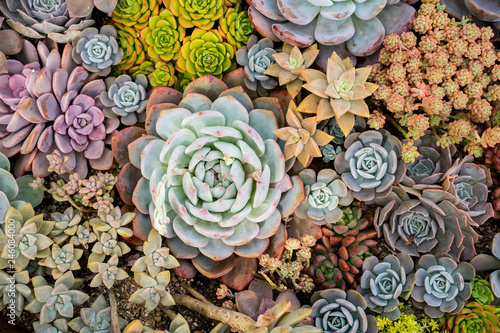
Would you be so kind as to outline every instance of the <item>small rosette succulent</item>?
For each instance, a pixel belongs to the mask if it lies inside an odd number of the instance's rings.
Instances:
[[[303,100],[298,107],[299,112],[316,113],[318,121],[329,119],[335,117],[338,125],[346,137],[349,135],[355,124],[355,116],[368,118],[370,115],[368,106],[364,100],[380,87],[373,83],[367,82],[372,67],[368,66],[355,69],[349,57],[343,60],[334,52],[328,61],[326,74],[320,71],[312,69],[306,69],[299,71],[306,82],[303,87],[312,93]]]
[[[86,28],[73,42],[73,49],[72,56],[75,62],[81,65],[90,72],[96,73],[102,76],[107,76],[111,71],[111,65],[118,65],[122,60],[124,52],[118,45],[117,39],[118,35],[116,30],[113,26],[105,25],[100,28],[99,30],[95,28]]]
[[[169,8],[179,20],[180,25],[185,28],[191,28],[196,27],[205,30],[210,30],[214,26],[215,22],[221,18],[226,10],[226,6],[223,0],[202,1],[194,0],[163,0],[164,5]]]
[[[276,62],[272,64],[266,69],[264,73],[270,76],[279,78],[279,86],[286,85],[288,91],[292,98],[296,97],[302,88],[304,78],[301,76],[300,71],[311,67],[319,53],[316,43],[302,52],[297,46],[292,46],[285,43],[283,46],[282,52],[273,54],[273,57]]]
[[[179,58],[176,63],[176,68],[179,72],[191,74],[197,77],[201,77],[205,75],[211,75],[221,79],[223,74],[230,70],[233,65],[233,60],[235,52],[234,47],[225,41],[217,30],[211,30],[207,31],[200,29],[195,29],[190,35],[184,39]]]
[[[435,256],[430,254],[426,254],[420,258],[416,267],[415,285],[411,295],[415,306],[424,310],[427,315],[432,318],[439,318],[443,316],[447,313],[454,315],[460,312],[471,295],[472,289],[469,281],[473,279],[475,275],[475,271],[473,266],[466,262],[462,262],[458,264],[448,255],[444,254]]]
[[[34,291],[35,299],[26,306],[26,310],[35,313],[40,313],[40,323],[45,324],[50,323],[59,317],[70,318],[74,318],[74,306],[78,306],[83,304],[89,299],[88,295],[81,291],[77,290],[83,283],[83,280],[74,278],[73,274],[70,270],[56,280],[54,286],[49,285],[43,277],[39,276],[35,276],[32,280]]]
[[[8,306],[10,310],[13,304],[13,310],[17,317],[20,317],[24,309],[26,303],[32,301],[33,297],[32,291],[29,285],[31,279],[27,270],[20,272],[16,272],[11,275],[0,269],[0,298],[3,300],[0,303],[0,310],[2,310]]]
[[[253,91],[257,91],[260,96],[267,96],[269,92],[268,91],[273,89],[278,85],[278,81],[264,73],[271,65],[275,63],[273,56],[276,52],[273,41],[266,38],[259,40],[257,36],[254,35],[250,37],[246,46],[237,50],[236,55],[236,60],[239,65],[244,67],[245,78],[244,82],[247,88]]]
[[[151,85],[154,87],[162,86],[169,87],[173,86],[176,82],[176,74],[174,66],[170,63],[157,62],[154,66],[153,70],[148,76]]]
[[[99,295],[90,308],[82,308],[80,311],[80,316],[71,320],[67,325],[76,332],[95,333],[112,332],[112,321],[111,309],[108,305],[103,295]],[[127,322],[119,316],[118,318],[119,329],[121,329],[125,326]]]
[[[489,304],[494,301],[494,297],[490,287],[490,283],[479,276],[474,277],[470,282],[472,289],[472,298],[477,302],[482,305]]]
[[[55,320],[51,323],[42,324],[38,321],[34,322],[33,325],[33,329],[35,333],[69,333],[70,331],[67,320],[62,318],[61,319],[57,319]]]
[[[87,13],[82,16],[78,16],[68,10],[67,1],[63,0],[47,1],[25,0],[16,1],[8,0],[0,0],[0,11],[12,28],[22,35],[29,38],[40,39],[48,37],[59,43],[69,43],[78,35],[80,31],[94,24],[94,21],[90,19],[91,13]]]
[[[10,268],[13,260],[14,269],[18,272],[22,272],[27,267],[30,262],[42,258],[47,258],[50,254],[50,247],[53,242],[48,236],[54,225],[54,221],[43,221],[43,214],[35,215],[32,205],[28,203],[18,210],[11,206],[5,216],[5,220],[13,224],[13,229],[11,225],[5,227],[5,233],[0,234],[0,249],[2,249],[0,259],[0,269]],[[14,247],[9,245],[10,236],[11,232],[14,238]]]
[[[181,314],[177,314],[170,324],[168,332],[173,333],[190,333],[189,325],[186,320]],[[135,320],[128,324],[122,332],[125,333],[164,333],[164,330],[154,330],[144,326],[139,320]]]
[[[500,233],[495,235],[495,236],[492,242],[491,249],[491,255],[487,254],[480,254],[473,258],[470,263],[473,265],[477,272],[490,271],[494,271],[489,275],[489,280],[493,294],[498,298],[500,298]]]
[[[135,213],[128,212],[122,215],[120,207],[116,207],[108,213],[102,212],[98,214],[98,218],[91,219],[89,222],[93,227],[96,234],[105,233],[109,233],[112,237],[116,239],[118,235],[124,238],[128,238],[132,237],[133,233],[131,229],[125,226],[130,224],[135,217]]]
[[[482,305],[476,302],[468,302],[462,310],[455,314],[450,316],[441,317],[440,320],[446,330],[451,333],[471,333],[475,332],[479,333],[500,332],[500,322],[498,316],[498,309],[490,305]]]
[[[111,256],[116,255],[120,257],[127,253],[131,250],[124,242],[120,242],[114,237],[110,234],[106,232],[101,232],[97,240],[92,249],[92,253],[89,257],[89,262],[103,262],[106,256]]]
[[[344,133],[338,124],[336,118],[334,117],[322,122],[322,124],[324,123],[323,131],[333,137],[332,142],[335,144],[340,145],[344,144],[346,137]],[[355,116],[354,126],[349,134],[357,132],[361,132],[365,131],[366,127],[366,122],[363,118],[359,116]]]
[[[89,286],[94,288],[103,285],[107,288],[111,289],[116,281],[123,280],[128,278],[128,274],[122,269],[117,267],[119,261],[118,257],[115,253],[108,261],[107,263],[95,262],[89,261],[88,267],[92,272],[96,273]]]
[[[348,150],[341,152],[335,160],[335,169],[341,176],[348,188],[352,190],[353,197],[361,201],[368,201],[373,199],[386,197],[392,190],[394,184],[398,184],[404,176],[406,169],[406,165],[401,159],[401,155],[402,145],[398,138],[392,135],[386,130],[372,130],[361,133],[349,134],[343,146]]]
[[[367,304],[363,296],[354,290],[349,290],[346,292],[340,289],[328,289],[321,291],[317,291],[311,298],[312,309],[311,318],[315,321],[316,327],[320,329],[325,333],[347,332],[366,333],[375,333],[378,331],[375,317],[366,314]]]
[[[185,37],[185,32],[184,28],[180,27],[174,14],[169,9],[163,9],[158,15],[151,17],[146,28],[141,31],[141,38],[145,41],[148,46],[148,56],[154,61],[170,62],[172,60],[177,60],[180,54],[181,44]]]
[[[321,151],[323,156],[323,160],[326,164],[327,163],[334,161],[338,155],[342,150],[340,146],[335,147],[331,144],[327,144],[321,148]]]
[[[146,118],[145,110],[149,93],[147,92],[148,80],[143,74],[138,74],[133,82],[129,75],[122,75],[117,78],[111,77],[105,79],[107,90],[100,93],[101,101],[104,106],[103,113],[110,118],[119,117],[123,124],[128,126],[144,122]]]
[[[73,244],[69,243],[60,248],[57,244],[52,244],[51,255],[44,259],[39,262],[39,266],[46,266],[48,273],[52,275],[54,279],[60,278],[64,273],[68,271],[79,270],[80,268],[78,261],[83,254],[83,250],[74,248]]]
[[[51,218],[55,223],[54,227],[49,235],[53,240],[55,244],[60,245],[77,232],[82,216],[81,212],[77,211],[73,207],[69,207],[63,212],[65,213],[55,212],[51,213]]]
[[[223,37],[232,45],[237,49],[241,49],[242,47],[246,45],[250,37],[254,32],[254,28],[248,16],[248,12],[245,10],[241,11],[241,5],[237,4],[234,8],[229,8],[219,22],[218,30]]]
[[[330,169],[323,169],[316,175],[315,171],[311,169],[306,169],[298,173],[304,184],[304,191],[305,197],[301,204],[296,209],[294,214],[299,218],[321,225],[328,223],[336,223],[342,218],[343,212],[340,207],[350,205],[353,199],[351,192],[336,173],[336,172]]]
[[[177,259],[171,255],[169,249],[166,247],[162,247],[162,237],[157,231],[152,229],[148,237],[148,241],[144,242],[143,247],[144,256],[139,257],[132,267],[131,270],[135,272],[143,272],[147,269],[149,275],[153,278],[161,272],[167,269],[172,269],[179,266]]]
[[[88,249],[88,244],[94,243],[97,239],[97,235],[93,232],[89,222],[84,222],[84,223],[78,226],[76,232],[74,236],[72,236],[70,240],[73,245],[78,246],[82,246],[86,249]]]
[[[381,263],[375,255],[366,259],[363,265],[363,274],[361,278],[361,282],[357,290],[365,299],[370,310],[381,314],[385,317],[391,320],[398,320],[400,316],[399,303],[399,296],[406,300],[410,297],[414,282],[415,275],[408,276],[413,271],[414,265],[412,258],[406,254],[401,253],[396,256],[388,255]]]
[[[146,61],[147,55],[147,46],[146,42],[142,39],[135,29],[127,26],[116,24],[117,34],[116,38],[119,46],[123,51],[123,57],[120,63],[116,65],[116,70],[121,71],[128,71],[132,76],[132,68],[136,66],[140,66],[148,62]]]
[[[150,18],[151,17],[158,14],[161,2],[161,0],[126,0],[122,1],[118,1],[116,6],[112,14],[113,21],[119,23],[124,26],[133,28],[139,30],[141,30],[147,26]]]
[[[129,302],[140,304],[145,303],[146,311],[149,312],[155,309],[160,304],[166,307],[175,305],[175,302],[167,287],[170,281],[170,271],[167,270],[158,274],[155,278],[150,277],[147,273],[135,273],[134,278],[136,282],[141,288],[133,293],[130,298]]]

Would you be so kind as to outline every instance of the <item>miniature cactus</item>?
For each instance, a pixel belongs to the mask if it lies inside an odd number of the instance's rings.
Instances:
[[[90,284],[91,287],[98,287],[102,285],[111,290],[115,281],[126,279],[128,275],[124,270],[117,267],[118,263],[118,257],[115,253],[108,261],[107,263],[95,262],[89,261],[88,267],[92,272],[97,273],[92,280]]]
[[[136,282],[141,288],[132,294],[129,300],[129,302],[140,304],[145,303],[146,311],[150,312],[160,304],[167,307],[175,305],[175,302],[168,290],[167,287],[170,281],[170,271],[165,271],[160,273],[154,278],[151,277],[144,273],[135,273],[134,278]]]
[[[83,254],[83,250],[74,248],[72,243],[64,245],[61,249],[57,244],[53,244],[52,247],[51,255],[44,259],[39,262],[39,265],[47,267],[47,271],[52,275],[54,279],[60,278],[64,273],[68,271],[79,270],[80,268],[78,261]]]

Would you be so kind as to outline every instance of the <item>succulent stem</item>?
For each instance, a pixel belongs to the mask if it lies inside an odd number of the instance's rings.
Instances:
[[[117,303],[116,298],[112,289],[109,289],[108,292],[109,299],[111,311],[111,319],[112,333],[120,333],[121,331],[119,325],[119,320]]]
[[[95,213],[98,211],[93,209],[88,209],[80,206],[69,196],[67,196],[68,202],[74,207],[80,211],[84,213],[88,213],[90,214]]]
[[[252,318],[237,312],[209,304],[204,303],[190,296],[181,294],[174,294],[172,295],[177,305],[182,305],[207,317],[222,322],[242,331],[248,331],[256,329],[255,322]]]
[[[407,134],[404,130],[392,117],[388,117],[388,119],[394,127],[399,130],[399,131],[407,140],[409,139]]]
[[[174,312],[171,310],[165,307],[161,307],[165,314],[168,316],[170,320],[174,320],[176,316],[175,312]]]
[[[182,282],[181,285],[184,289],[185,289],[194,297],[200,301],[207,304],[212,305],[213,305],[211,302],[200,293],[193,288],[188,284],[186,282]]]

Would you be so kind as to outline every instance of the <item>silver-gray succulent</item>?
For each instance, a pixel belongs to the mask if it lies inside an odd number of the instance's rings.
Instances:
[[[491,255],[487,254],[480,254],[473,258],[470,263],[475,268],[477,272],[488,271],[493,271],[490,275],[489,279],[491,286],[492,291],[497,298],[500,298],[500,233],[497,233],[494,238],[492,242],[491,249]]]
[[[323,160],[326,164],[327,163],[334,161],[340,152],[342,151],[340,146],[335,147],[331,144],[327,144],[321,148],[321,151],[323,156]]]
[[[106,116],[112,118],[120,117],[122,123],[129,126],[138,123],[143,123],[146,119],[146,114],[145,110],[149,94],[146,90],[148,85],[148,81],[145,75],[139,73],[133,81],[129,75],[122,75],[117,78],[113,77],[106,78],[107,91],[101,92],[101,101],[105,107],[103,111]]]
[[[102,76],[106,76],[110,73],[112,65],[117,65],[123,59],[123,49],[118,46],[116,29],[112,26],[106,25],[100,28],[100,30],[93,28],[86,28],[73,42],[74,48],[72,54],[73,60],[87,69],[88,71],[96,73]]]
[[[397,256],[389,255],[380,263],[376,256],[368,257],[363,264],[363,274],[361,278],[361,282],[357,290],[365,299],[369,308],[373,311],[381,314],[391,320],[396,320],[400,318],[399,301],[399,296],[407,300],[411,293],[414,283],[415,275],[408,276],[413,272],[414,264],[412,258],[408,255],[400,252]]]
[[[458,264],[448,255],[444,254],[435,256],[430,254],[426,254],[420,258],[416,267],[416,276],[415,285],[411,295],[415,306],[424,310],[427,315],[432,318],[439,318],[445,315],[445,313],[456,314],[464,307],[465,303],[471,295],[472,291],[469,281],[475,277],[475,270],[473,266],[465,261]]]
[[[33,298],[32,290],[28,285],[30,281],[29,271],[25,270],[21,272],[17,272],[11,275],[0,269],[0,298],[3,300],[0,303],[0,310],[1,310],[13,303],[16,316],[20,316],[24,309],[26,302],[31,302]]]
[[[236,52],[236,59],[238,64],[244,67],[244,71],[246,77],[244,81],[248,89],[255,91],[261,96],[268,96],[268,90],[274,89],[278,85],[278,81],[264,73],[275,61],[272,55],[276,53],[273,42],[270,39],[266,38],[259,40],[257,36],[253,35],[248,41],[247,46],[240,49]]]
[[[50,324],[48,323],[42,324],[38,321],[34,322],[33,325],[33,330],[34,328],[35,333],[65,333],[70,332],[68,325],[68,323],[66,319],[60,318],[62,319],[57,319],[51,323]]]
[[[112,333],[113,331],[111,324],[112,317],[111,313],[111,309],[108,305],[103,295],[100,295],[92,304],[91,308],[82,308],[80,311],[80,316],[71,320],[68,324],[70,328],[77,332],[84,333]],[[120,329],[126,325],[126,321],[120,317],[118,319]]]
[[[109,289],[111,289],[116,281],[125,279],[129,276],[125,271],[117,266],[119,262],[117,254],[115,254],[109,259],[107,263],[95,262],[89,262],[88,267],[92,272],[97,273],[92,280],[89,287],[98,287],[102,285]]]
[[[54,279],[60,278],[64,273],[68,271],[79,270],[80,268],[78,261],[83,254],[83,250],[74,248],[73,244],[70,243],[65,245],[61,248],[58,244],[52,244],[51,255],[44,259],[39,262],[39,266],[45,266],[48,273],[52,275]]]
[[[82,217],[81,212],[77,211],[73,207],[69,207],[63,212],[65,213],[55,212],[51,213],[51,218],[55,223],[54,227],[49,234],[55,244],[60,245],[64,242],[71,236],[75,235],[78,229]]]
[[[145,303],[146,310],[149,312],[156,308],[160,304],[167,307],[175,305],[175,302],[168,290],[167,287],[170,281],[170,271],[167,270],[158,274],[155,278],[150,277],[147,273],[135,273],[134,278],[136,282],[142,288],[138,290],[130,297],[129,302],[140,304]]]

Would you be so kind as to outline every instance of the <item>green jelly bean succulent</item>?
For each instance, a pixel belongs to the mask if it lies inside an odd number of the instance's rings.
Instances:
[[[145,41],[141,38],[139,33],[134,29],[130,27],[119,24],[115,24],[117,32],[117,41],[119,46],[123,51],[123,57],[121,61],[115,68],[120,71],[131,70],[132,67],[137,66],[144,64],[147,56],[147,45]]]
[[[151,16],[157,15],[159,11],[161,0],[120,0],[117,4],[112,14],[113,21],[128,27],[132,27],[135,29],[140,30],[146,27]]]
[[[239,49],[247,44],[248,40],[255,30],[249,18],[248,13],[246,10],[241,11],[241,7],[238,3],[235,8],[229,8],[225,14],[220,20],[218,30],[221,35],[232,45]]]
[[[207,75],[211,75],[221,79],[223,74],[230,70],[233,64],[233,59],[235,55],[235,50],[233,46],[225,42],[221,34],[216,30],[207,31],[200,29],[195,29],[190,36],[186,37],[182,46],[180,56],[176,64],[176,69],[182,73],[188,73],[200,77]]]
[[[55,223],[52,221],[43,221],[43,214],[35,215],[33,208],[29,202],[18,210],[11,206],[5,216],[5,221],[8,221],[6,228],[6,232],[14,235],[14,247],[9,247],[8,242],[10,238],[7,234],[0,234],[0,249],[2,249],[0,259],[0,269],[6,269],[14,261],[14,269],[18,272],[23,271],[28,265],[32,261],[38,258],[47,258],[50,254],[50,247],[53,242],[48,236]]]
[[[226,6],[224,0],[206,0],[202,1],[198,0],[163,0],[163,3],[177,16],[182,27],[187,28],[191,28],[196,27],[204,30],[208,30],[212,29],[216,21],[220,19],[226,10]]]
[[[148,47],[148,55],[152,60],[168,62],[172,60],[176,60],[179,56],[181,44],[185,37],[185,32],[184,28],[180,27],[174,14],[168,9],[164,9],[157,15],[151,17],[147,27],[141,31],[141,37],[146,43]]]

